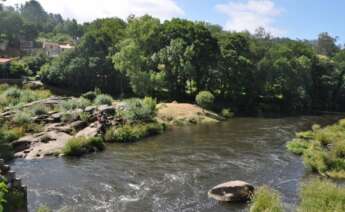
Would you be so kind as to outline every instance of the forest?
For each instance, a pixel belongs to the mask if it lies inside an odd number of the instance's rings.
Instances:
[[[2,76],[7,78],[30,77],[35,76],[42,80],[45,84],[68,89],[81,93],[98,89],[117,98],[150,96],[163,100],[173,100],[191,102],[200,91],[210,91],[215,98],[216,105],[227,106],[237,113],[256,114],[264,112],[283,113],[306,113],[318,111],[344,111],[345,98],[344,94],[345,50],[337,43],[337,39],[326,32],[321,33],[315,40],[295,40],[288,38],[274,37],[260,27],[256,33],[224,31],[221,26],[203,22],[197,22],[176,18],[165,21],[146,15],[141,17],[129,16],[126,21],[116,17],[96,20],[90,23],[81,24],[74,20],[64,20],[60,14],[48,14],[37,1],[32,0],[17,8],[0,6],[1,42],[7,42],[10,50],[4,56],[21,56],[19,60],[12,61],[9,67],[2,67]],[[49,41],[75,45],[73,49],[62,53],[57,57],[49,58],[40,50],[43,41]],[[35,50],[30,54],[16,51],[23,40],[34,40]]]

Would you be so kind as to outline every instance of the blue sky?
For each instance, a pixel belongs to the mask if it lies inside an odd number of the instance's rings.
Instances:
[[[343,11],[345,7],[345,0],[236,0],[99,0],[95,1],[89,0],[37,0],[50,12],[61,13],[64,17],[69,18],[74,17],[81,22],[90,21],[96,18],[115,16],[124,18],[131,14],[142,15],[147,13],[162,19],[169,19],[173,17],[180,17],[193,20],[206,21],[221,25],[226,29],[240,31],[246,29],[253,31],[260,26],[264,27],[273,34],[277,36],[286,36],[291,38],[308,39],[315,39],[320,32],[328,32],[335,36],[339,36],[341,42],[345,42],[345,29],[344,25],[345,15]],[[22,3],[27,0],[7,0],[7,4],[13,5],[17,3]]]

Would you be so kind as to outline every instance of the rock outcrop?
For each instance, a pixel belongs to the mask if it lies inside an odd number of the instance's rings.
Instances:
[[[246,182],[242,181],[230,181],[216,186],[209,191],[208,194],[209,197],[221,202],[245,202],[251,199],[252,196],[254,192],[254,186]]]
[[[12,146],[16,153],[15,156],[19,158],[32,159],[38,159],[47,156],[59,156],[66,143],[73,137],[77,137],[81,136],[88,137],[92,137],[100,135],[110,125],[115,125],[116,120],[115,118],[116,110],[115,106],[101,105],[103,106],[91,106],[84,109],[85,110],[79,109],[67,112],[73,116],[68,120],[63,120],[63,113],[49,112],[34,119],[37,122],[45,126],[44,127],[41,132],[27,135],[11,143]],[[39,104],[47,104],[51,106],[60,103],[63,98],[56,98],[56,97],[31,103],[23,107],[30,107]],[[6,111],[6,115],[10,118],[14,113],[11,111]],[[87,114],[87,118],[82,119],[80,116],[81,113]]]

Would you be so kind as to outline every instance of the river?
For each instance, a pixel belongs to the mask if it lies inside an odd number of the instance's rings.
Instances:
[[[55,210],[82,212],[91,211],[139,212],[154,211],[175,212],[179,211],[188,212],[200,211],[204,212],[243,211],[248,211],[248,206],[241,204],[220,204],[207,197],[207,191],[215,185],[231,180],[244,180],[257,186],[267,184],[280,191],[286,207],[292,209],[298,200],[297,195],[299,184],[305,175],[304,167],[300,159],[286,151],[285,145],[294,135],[296,131],[309,129],[313,123],[329,123],[337,118],[333,116],[313,117],[309,116],[270,119],[266,118],[237,118],[217,124],[185,127],[172,129],[162,135],[133,144],[110,144],[105,152],[90,155],[80,159],[65,159],[61,158],[30,161],[17,160],[12,164],[14,169],[28,187],[29,210],[34,212],[39,205],[44,204]]]

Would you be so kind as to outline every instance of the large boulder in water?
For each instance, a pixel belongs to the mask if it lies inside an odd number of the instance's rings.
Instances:
[[[245,202],[251,199],[252,196],[254,192],[254,186],[250,185],[250,184],[243,181],[230,181],[216,186],[209,191],[208,194],[209,197],[221,202]]]

